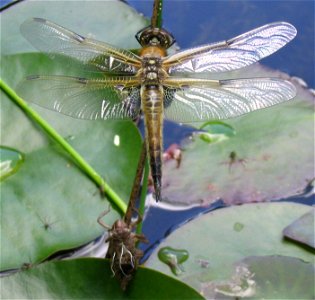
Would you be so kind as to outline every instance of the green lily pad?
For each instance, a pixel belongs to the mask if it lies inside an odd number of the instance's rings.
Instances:
[[[211,299],[233,299],[237,298],[254,299],[314,299],[314,264],[305,262],[297,258],[282,256],[257,256],[245,258],[236,264],[232,278],[228,280],[205,282],[202,283],[202,294]]]
[[[313,177],[314,165],[313,167],[314,155],[313,147],[314,139],[313,125],[314,117],[314,94],[297,84],[298,95],[292,100],[266,109],[256,111],[240,117],[224,121],[228,125],[235,131],[235,135],[225,135],[225,139],[209,142],[199,138],[200,134],[182,142],[182,156],[180,168],[174,167],[174,162],[169,161],[164,164],[162,193],[164,201],[175,204],[186,205],[197,204],[206,205],[221,199],[227,204],[267,201],[283,198],[301,193],[307,184]],[[221,74],[217,74],[217,78],[237,78],[260,77],[287,77],[283,74],[268,70],[258,65],[241,71]],[[199,123],[193,124],[199,128]]]
[[[109,206],[107,200],[101,197],[98,188],[71,160],[62,149],[57,146],[5,95],[1,92],[1,144],[19,151],[25,154],[25,162],[19,170],[1,183],[1,270],[19,268],[26,263],[36,263],[58,251],[75,247],[85,244],[99,236],[104,230],[95,222],[99,214]],[[2,43],[1,72],[2,79],[14,89],[25,76],[32,74],[66,73],[67,69],[61,62],[57,63],[38,53],[23,53],[34,50],[19,33],[19,25],[28,18],[36,16],[50,19],[85,35],[95,34],[94,37],[123,47],[135,47],[137,43],[133,36],[137,30],[145,26],[145,20],[129,7],[119,1],[83,3],[67,1],[54,3],[25,1],[3,12],[1,16],[2,33],[1,38]],[[140,152],[141,138],[139,132],[131,121],[108,121],[104,122],[76,120],[45,109],[36,107],[37,111],[85,158],[126,203],[129,197]],[[115,219],[119,218],[118,213],[113,210],[105,217],[105,222],[111,225]],[[77,15],[86,16],[82,19]]]
[[[19,267],[26,262],[35,263],[60,250],[72,248],[87,243],[101,234],[102,228],[97,224],[96,220],[99,214],[108,207],[107,201],[101,197],[98,189],[68,157],[57,147],[50,146],[27,154],[23,167],[15,174],[4,181],[1,185],[1,208],[2,212],[1,233],[2,237],[1,252],[1,270]],[[137,163],[141,139],[135,127],[127,123],[110,122],[105,125],[100,124],[94,128],[92,135],[90,130],[75,136],[71,143],[106,180],[126,202],[129,198]],[[110,224],[119,217],[113,210],[105,220]],[[115,136],[119,136],[121,143],[118,148],[113,142]],[[52,225],[47,229],[46,223]]]
[[[122,291],[117,280],[111,274],[109,261],[101,259],[78,259],[72,260],[46,263],[0,279],[1,285],[1,299],[204,299],[198,293],[188,286],[179,281],[158,272],[144,268],[139,268],[135,277],[128,288],[126,292]]]
[[[300,217],[291,224],[284,229],[283,232],[284,236],[290,238],[290,239],[307,245],[313,248],[315,248],[314,226],[315,210],[313,209]]]
[[[139,15],[135,10],[121,1],[114,0],[110,1],[78,1],[75,3],[71,1],[42,2],[30,1],[24,1],[7,9],[1,13],[1,37],[2,41],[1,48],[2,55],[29,52],[34,52],[34,48],[20,35],[20,25],[27,19],[33,17],[39,17],[47,19],[62,26],[80,34],[80,35],[94,38],[98,40],[107,42],[111,44],[119,47],[128,49],[139,48],[139,45],[134,36],[139,30],[148,25],[148,21],[144,17]]]
[[[283,239],[282,232],[283,227],[302,214],[309,210],[309,206],[298,204],[286,203],[281,203],[247,204],[240,206],[234,206],[214,211],[193,220],[175,231],[164,240],[154,252],[146,263],[147,267],[153,268],[166,274],[174,276],[170,267],[161,262],[158,256],[159,250],[164,247],[169,247],[177,249],[184,249],[189,253],[189,258],[184,264],[184,272],[176,277],[202,293],[205,287],[204,283],[216,282],[229,279],[233,276],[235,264],[245,258],[251,256],[267,256],[274,255],[289,256],[301,259],[306,262],[314,262],[314,254],[304,248]]]

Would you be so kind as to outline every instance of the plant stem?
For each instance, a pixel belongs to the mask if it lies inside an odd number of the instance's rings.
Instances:
[[[148,183],[149,169],[149,163],[147,158],[145,161],[145,165],[143,177],[141,193],[140,198],[139,206],[138,211],[141,216],[145,215],[144,214],[145,206],[145,202],[147,194]],[[142,232],[143,221],[142,223],[139,223],[136,229],[136,233],[139,234],[143,233]]]
[[[14,102],[34,121],[57,143],[70,155],[75,162],[106,194],[111,202],[116,205],[122,214],[126,213],[127,208],[126,204],[122,200],[111,188],[103,179],[83,158],[64,138],[60,135],[37,113],[20,97],[16,94],[14,90],[9,87],[1,78],[0,80],[0,89]]]
[[[124,217],[125,222],[129,225],[131,224],[132,215],[135,210],[136,206],[136,201],[138,198],[142,179],[143,171],[146,159],[146,144],[144,140],[142,146],[142,147],[138,163],[138,165],[130,197],[128,205],[127,211]]]
[[[151,21],[151,26],[154,28],[162,28],[162,14],[163,0],[154,0],[153,9],[153,11]]]

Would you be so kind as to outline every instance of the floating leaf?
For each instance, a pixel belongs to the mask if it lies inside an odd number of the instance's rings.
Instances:
[[[237,118],[224,121],[235,131],[235,135],[215,143],[206,143],[202,140],[195,138],[183,141],[182,161],[179,168],[174,168],[173,164],[168,162],[164,164],[162,193],[164,201],[175,204],[186,205],[196,204],[207,205],[221,198],[227,204],[236,204],[250,202],[268,201],[291,196],[300,193],[313,176],[314,167],[313,130],[314,113],[313,109],[314,101],[314,94],[298,86],[298,94],[294,100],[267,109],[259,110]],[[274,71],[266,70],[260,66],[254,66],[243,71],[226,73],[222,75],[228,78],[240,78],[265,76],[269,77],[286,76]]]
[[[80,169],[68,158],[66,153],[57,146],[9,99],[2,92],[1,97],[1,143],[23,152],[25,156],[23,167],[13,176],[8,177],[1,185],[1,239],[1,270],[20,267],[29,263],[34,264],[58,251],[80,246],[89,242],[101,234],[103,230],[96,222],[98,215],[108,207],[108,202],[100,196],[100,191]],[[52,20],[81,34],[91,36],[125,48],[137,46],[134,36],[138,29],[143,28],[146,23],[135,11],[120,1],[81,3],[66,1],[50,3],[26,1],[13,6],[1,13],[1,39],[3,47],[1,49],[1,78],[13,88],[26,76],[32,74],[65,74],[69,71],[61,61],[56,62],[39,53],[20,53],[35,51],[21,35],[19,29],[21,23],[31,17],[42,17]],[[77,120],[36,106],[37,111],[91,164],[124,201],[128,200],[136,168],[141,142],[141,138],[138,131],[132,122],[125,121],[121,122],[113,121],[102,122]],[[120,216],[112,209],[105,221],[110,224]],[[117,137],[121,140],[118,146]]]
[[[315,211],[313,208],[312,210],[308,212],[296,220],[291,224],[284,229],[283,232],[284,236],[285,236],[291,239],[307,245],[311,247],[315,248],[314,226]]]
[[[250,272],[254,274],[253,279],[256,283],[256,296],[249,299],[314,299],[315,296],[314,291],[314,263],[304,261],[295,257],[275,256],[265,257],[248,257],[239,263],[247,265]]]
[[[204,299],[198,293],[188,286],[179,281],[152,270],[145,268],[139,268],[127,291],[123,292],[118,283],[112,275],[109,262],[102,259],[78,259],[74,260],[51,262],[40,265],[1,279],[1,299]]]
[[[237,263],[235,267],[234,272],[231,278],[226,280],[206,282],[202,282],[202,294],[209,299],[233,299],[237,298],[254,299],[314,299],[314,264],[305,262],[299,259],[293,257],[279,256],[256,256],[246,258]]]
[[[188,284],[202,293],[206,288],[204,283],[224,283],[235,275],[235,264],[249,256],[270,256],[277,255],[294,257],[307,262],[313,262],[315,255],[305,249],[283,239],[282,232],[283,227],[302,214],[309,210],[309,206],[285,202],[279,203],[249,204],[221,209],[211,212],[191,221],[175,231],[166,238],[153,253],[145,265],[169,275],[173,274],[169,267],[160,261],[157,253],[165,246],[177,249],[185,249],[189,254],[189,258],[185,263],[185,269],[177,278]],[[250,292],[252,288],[250,284],[251,276],[240,269],[238,274],[244,288],[239,291],[245,295]],[[304,280],[297,276],[296,281]],[[277,299],[287,299],[287,297],[280,297]]]

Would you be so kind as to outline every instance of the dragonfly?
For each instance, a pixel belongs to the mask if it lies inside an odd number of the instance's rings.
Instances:
[[[92,74],[98,74],[97,79],[92,76],[78,77],[74,76],[34,75],[26,77],[27,89],[37,91],[26,100],[78,119],[116,119],[120,120],[135,119],[142,114],[145,126],[145,137],[156,201],[161,200],[162,161],[163,143],[163,120],[166,119],[181,123],[208,121],[212,119],[224,119],[231,118],[292,99],[297,94],[294,85],[288,81],[277,78],[248,78],[217,80],[207,78],[207,74],[232,71],[246,67],[277,51],[293,39],[297,32],[294,26],[285,22],[275,22],[257,28],[233,38],[180,51],[170,55],[166,52],[175,42],[174,36],[162,28],[147,27],[136,33],[136,39],[142,47],[137,53],[116,47],[107,43],[84,37],[63,27],[41,18],[31,18],[21,25],[21,33],[33,46],[53,59],[60,55],[74,61]]]

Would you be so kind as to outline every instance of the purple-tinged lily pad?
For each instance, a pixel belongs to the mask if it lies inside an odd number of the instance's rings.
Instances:
[[[312,210],[302,216],[296,220],[291,224],[284,229],[283,232],[284,235],[292,240],[305,244],[313,248],[315,248],[314,226],[314,223],[315,211],[313,208]]]
[[[314,94],[295,82],[298,94],[293,100],[265,109],[256,111],[237,118],[223,121],[235,130],[235,135],[225,136],[225,139],[220,139],[210,143],[197,135],[182,142],[182,158],[180,168],[176,167],[173,161],[164,163],[163,194],[164,200],[170,203],[185,205],[200,204],[205,206],[221,198],[226,204],[236,204],[254,202],[268,201],[299,194],[313,177],[314,167],[314,153],[313,149],[314,137],[314,114],[313,110],[314,102]],[[223,78],[278,77],[289,78],[282,73],[265,69],[261,66],[255,66],[239,72],[224,73]]]

